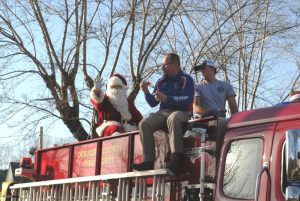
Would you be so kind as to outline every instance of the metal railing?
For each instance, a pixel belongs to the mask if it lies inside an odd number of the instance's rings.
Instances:
[[[160,169],[158,170],[153,170],[138,172],[132,172],[117,174],[113,174],[93,176],[73,178],[57,180],[53,180],[20,184],[16,184],[10,187],[12,194],[12,201],[116,201],[130,201],[128,200],[140,201],[145,200],[149,195],[148,189],[151,188],[151,196],[152,201],[163,201],[165,193],[165,177],[172,174],[168,169]],[[147,185],[147,179],[152,177],[152,185]]]

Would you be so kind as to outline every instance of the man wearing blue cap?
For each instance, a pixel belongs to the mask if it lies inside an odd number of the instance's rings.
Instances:
[[[202,117],[213,116],[226,117],[226,108],[225,110],[226,100],[228,103],[231,115],[239,111],[237,105],[235,98],[236,94],[233,89],[230,83],[218,80],[216,77],[218,66],[216,63],[211,60],[205,60],[200,64],[194,67],[194,71],[200,71],[202,75],[202,79],[200,83],[198,83],[195,90],[195,94],[193,106],[193,112],[202,116]]]

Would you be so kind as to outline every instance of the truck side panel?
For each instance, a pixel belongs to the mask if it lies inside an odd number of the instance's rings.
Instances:
[[[74,146],[74,151],[72,165],[72,177],[90,176],[91,174],[95,172],[96,163],[97,149],[97,142],[93,142],[93,143]]]
[[[47,175],[48,180],[49,179],[55,179],[68,178],[69,168],[69,161],[70,163],[69,154],[69,148],[67,147],[63,147],[65,148],[51,150],[40,153],[40,160],[39,158],[40,164],[40,174],[43,175]]]

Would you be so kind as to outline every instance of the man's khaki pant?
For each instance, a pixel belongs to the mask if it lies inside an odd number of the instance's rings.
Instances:
[[[157,130],[168,130],[169,136],[170,134],[169,141],[171,153],[183,153],[183,142],[182,138],[183,134],[183,123],[185,123],[189,120],[190,116],[189,112],[180,111],[166,110],[161,110],[155,113],[152,113],[147,117],[142,120],[139,125],[139,130],[143,148],[144,161],[155,161],[155,145],[153,133]]]

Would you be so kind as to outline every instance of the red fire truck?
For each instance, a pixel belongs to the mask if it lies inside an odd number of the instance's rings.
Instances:
[[[10,199],[15,201],[48,200],[78,201],[83,200],[162,200],[175,201],[179,200],[190,201],[203,200],[226,201],[251,200],[268,201],[299,200],[300,192],[300,103],[293,103],[241,112],[234,115],[229,119],[212,117],[192,119],[187,126],[187,130],[184,135],[185,157],[179,172],[175,174],[164,168],[166,163],[169,159],[168,137],[162,130],[155,133],[157,159],[155,163],[155,170],[137,172],[132,170],[130,164],[143,161],[141,142],[137,131],[109,137],[94,139],[35,151],[34,163],[28,158],[23,159],[18,174],[33,179],[32,183],[16,184],[10,185]]]

